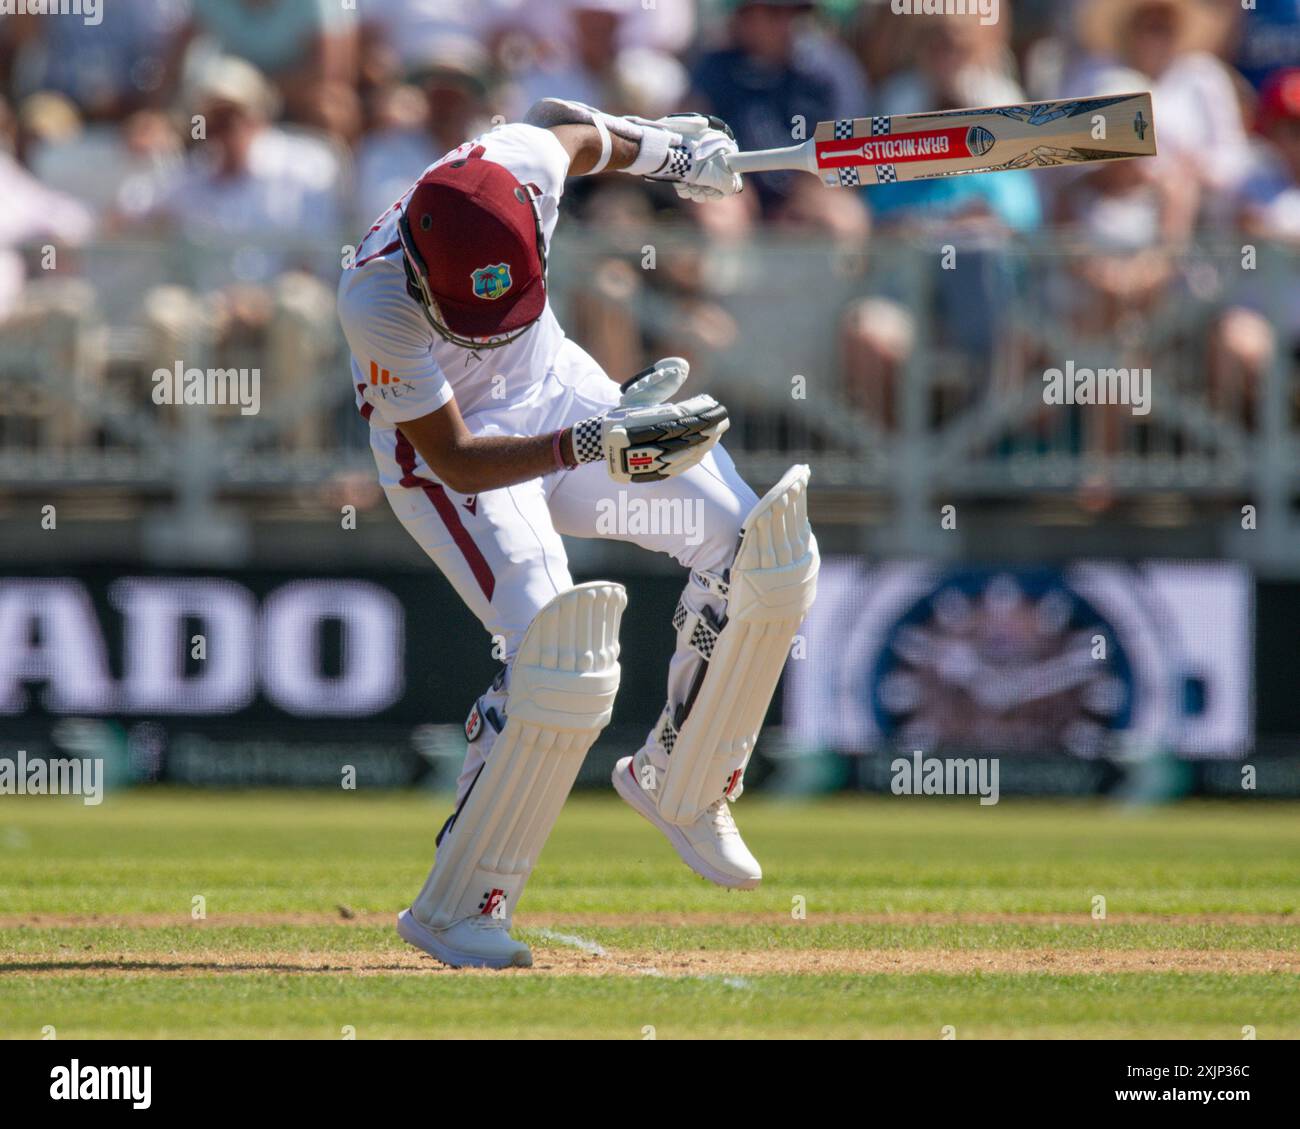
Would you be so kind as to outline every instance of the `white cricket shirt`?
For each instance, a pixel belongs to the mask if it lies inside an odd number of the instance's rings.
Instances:
[[[509,417],[509,407],[523,403],[543,380],[566,339],[548,301],[541,317],[516,341],[503,347],[475,352],[447,343],[433,330],[420,304],[409,296],[396,223],[415,184],[373,225],[357,249],[353,265],[342,273],[338,291],[338,313],[352,354],[351,373],[359,411],[369,420],[372,445],[384,487],[396,487],[411,473],[430,477],[430,471],[396,432],[400,423],[425,416],[455,398],[464,417],[491,409],[495,418]],[[500,163],[535,194],[548,252],[569,165],[569,156],[552,132],[523,123],[499,126],[451,151],[428,168],[464,156],[477,146],[485,148],[482,158]]]

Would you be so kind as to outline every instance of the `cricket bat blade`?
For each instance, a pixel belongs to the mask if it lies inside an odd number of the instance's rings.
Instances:
[[[1078,164],[1156,155],[1156,139],[1151,96],[1147,91],[1103,97],[1064,99],[992,107],[819,122],[811,139],[793,147],[737,153],[727,158],[728,167],[739,173],[798,170],[814,173],[829,187],[855,187],[945,176]]]

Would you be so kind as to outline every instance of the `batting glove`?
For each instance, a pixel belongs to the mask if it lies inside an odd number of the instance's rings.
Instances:
[[[572,447],[577,463],[604,461],[611,478],[622,483],[658,481],[676,475],[699,463],[730,426],[727,410],[709,395],[698,395],[680,403],[663,403],[685,383],[690,367],[683,358],[668,358],[636,375],[623,385],[619,406],[604,415],[581,420],[572,427]]]
[[[713,200],[737,194],[743,190],[743,178],[726,167],[725,157],[739,151],[731,128],[719,118],[700,114],[675,114],[652,122],[633,118],[645,125],[676,132],[683,139],[677,152],[684,156],[655,178],[671,180],[680,197],[698,202]]]

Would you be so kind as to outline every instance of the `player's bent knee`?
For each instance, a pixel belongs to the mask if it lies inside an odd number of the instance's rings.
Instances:
[[[593,581],[562,593],[541,609],[525,634],[512,665],[507,702],[507,718],[544,728],[577,732],[598,731],[608,724],[619,683],[618,628],[627,595],[621,585]]]
[[[505,722],[484,765],[441,837],[435,867],[412,908],[417,920],[439,929],[463,918],[489,913],[508,927],[513,910],[591,745],[609,720],[620,679],[618,634],[627,595],[623,586],[614,583],[592,581],[556,595],[533,617],[511,665],[505,704]]]
[[[695,570],[721,572],[729,568],[739,545],[746,519],[758,501],[757,495],[742,482],[724,496],[707,497],[703,499],[698,516],[697,538],[689,540],[684,550],[678,557],[680,562]]]
[[[703,662],[685,702],[668,704],[655,737],[669,753],[666,775],[657,800],[660,814],[670,822],[688,826],[719,798],[739,796],[745,768],[786,659],[791,641],[815,597],[821,555],[807,518],[808,467],[796,465],[748,513],[738,551],[726,577],[707,577],[711,589],[726,601],[721,620],[707,608],[696,612],[682,604],[674,618],[681,643],[697,652]]]

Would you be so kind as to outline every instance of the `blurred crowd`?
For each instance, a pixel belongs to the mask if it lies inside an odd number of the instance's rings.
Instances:
[[[803,173],[759,175],[742,196],[713,207],[683,206],[673,193],[618,175],[576,184],[567,203],[572,220],[608,238],[652,224],[698,234],[701,246],[736,241],[757,230],[865,252],[883,235],[952,245],[984,264],[974,287],[968,273],[936,271],[922,310],[904,294],[858,293],[829,311],[846,398],[883,427],[895,426],[900,375],[928,325],[956,363],[988,368],[1011,283],[999,250],[1043,228],[1084,250],[1043,299],[1077,333],[1107,336],[1182,294],[1177,252],[1200,232],[1300,246],[1300,0],[999,0],[995,23],[972,15],[922,16],[882,0],[107,0],[98,23],[74,15],[0,15],[0,320],[20,329],[59,310],[84,313],[86,296],[60,294],[29,249],[50,243],[69,250],[104,239],[167,238],[210,249],[184,277],[140,279],[138,318],[152,355],[177,358],[195,341],[234,364],[241,350],[264,357],[285,395],[317,382],[333,333],[333,288],[343,252],[432,159],[496,121],[520,118],[534,100],[550,94],[651,118],[686,108],[716,113],[731,124],[743,149],[784,145],[820,120],[1152,90],[1161,156],[1079,170],[955,177],[854,191],[828,191]],[[647,351],[709,352],[735,342],[736,318],[714,295],[704,256],[682,256],[655,273],[636,269],[636,241],[603,261],[568,327],[613,372],[633,372]],[[1216,306],[1203,342],[1209,393],[1250,424],[1257,385],[1277,350],[1300,350],[1300,285],[1280,322],[1246,287]],[[304,423],[293,442],[313,446],[320,436]]]

